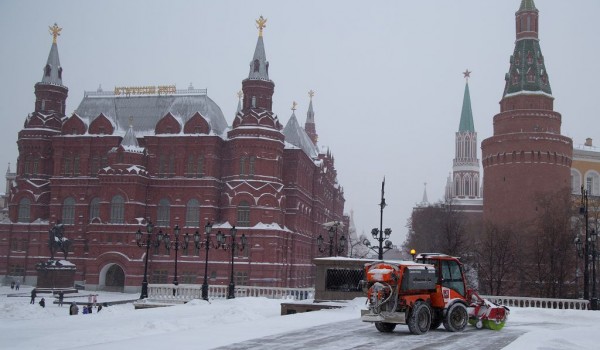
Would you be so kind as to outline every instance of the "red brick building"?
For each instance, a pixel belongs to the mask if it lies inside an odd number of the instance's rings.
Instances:
[[[35,84],[35,108],[27,117],[18,137],[19,154],[15,178],[8,193],[9,219],[0,224],[0,275],[24,277],[26,282],[35,283],[35,265],[49,258],[48,232],[58,221],[65,225],[65,235],[73,243],[69,260],[77,266],[76,279],[90,288],[137,290],[141,285],[146,250],[138,247],[135,241],[135,232],[151,220],[157,230],[173,236],[173,228],[178,224],[182,234],[200,232],[204,241],[203,229],[206,222],[213,223],[212,240],[220,230],[228,237],[232,225],[247,237],[248,245],[235,258],[236,284],[290,287],[313,286],[315,273],[312,259],[319,254],[316,241],[324,222],[343,221],[344,193],[338,182],[333,158],[329,151],[319,152],[311,98],[305,128],[300,126],[294,112],[284,129],[271,107],[275,84],[269,77],[261,27],[247,78],[242,81],[243,97],[230,127],[218,105],[208,97],[205,90],[176,90],[174,86],[122,87],[110,92],[87,92],[73,115],[65,115],[68,89],[64,84],[55,35],[41,81]],[[203,283],[205,249],[196,249],[191,239],[189,247],[178,252],[179,283]],[[150,249],[148,272],[150,283],[173,281],[175,253],[162,247]],[[231,251],[212,248],[209,252],[209,284],[229,284]]]
[[[500,113],[493,117],[494,135],[482,141],[482,162],[484,171],[483,214],[484,220],[499,224],[505,224],[527,222],[536,215],[536,194],[560,190],[571,186],[571,167],[573,150],[572,139],[561,135],[561,115],[553,110],[553,97],[543,55],[539,43],[538,11],[532,0],[522,0],[520,7],[516,14],[516,39],[514,52],[510,59],[510,67],[505,79],[505,88],[500,104]]]

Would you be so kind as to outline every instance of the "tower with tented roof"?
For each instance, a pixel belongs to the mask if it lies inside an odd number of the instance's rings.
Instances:
[[[446,200],[452,200],[475,199],[481,197],[480,190],[480,175],[479,160],[477,157],[477,134],[475,130],[468,82],[471,72],[467,69],[463,74],[466,81],[465,86],[459,127],[455,135],[455,157],[453,161],[452,180],[448,182],[446,192]]]
[[[60,134],[65,116],[66,101],[68,94],[68,88],[63,85],[62,75],[63,71],[59,57],[57,39],[62,29],[56,23],[48,29],[53,38],[48,58],[44,67],[41,81],[35,84],[35,104],[34,111],[27,116],[23,128],[19,133],[17,142],[19,151],[19,156],[17,162],[17,171],[18,175],[15,180],[15,185],[12,189],[16,197],[22,196],[22,198],[12,198],[9,209],[9,216],[16,221],[26,222],[32,217],[47,219],[49,215],[50,191],[50,179],[55,171],[52,150],[52,137]],[[19,212],[18,207],[28,208],[28,211],[23,210]]]
[[[553,192],[570,187],[570,169],[572,161],[572,140],[561,134],[562,115],[553,110],[554,99],[550,85],[545,59],[541,52],[539,36],[539,12],[532,0],[522,0],[515,17],[516,23],[516,38],[514,51],[510,58],[510,66],[505,78],[505,86],[500,105],[500,113],[494,116],[493,121],[494,128],[493,135],[482,142],[482,163],[484,171],[484,220],[493,223],[526,223],[532,220],[536,212],[536,197],[540,194]]]

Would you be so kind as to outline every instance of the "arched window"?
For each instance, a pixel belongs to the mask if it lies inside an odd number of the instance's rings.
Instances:
[[[100,216],[100,198],[98,197],[94,197],[90,203],[90,215],[89,219],[90,223],[94,218],[99,218]]]
[[[188,201],[186,209],[186,226],[193,227],[199,227],[200,220],[199,203],[197,199],[192,199]]]
[[[471,190],[471,183],[469,178],[466,178],[465,181],[465,196],[470,196],[472,195]]]
[[[252,96],[251,103],[251,107],[254,108],[256,107],[256,96]]]
[[[117,195],[112,198],[111,203],[111,215],[110,222],[114,224],[120,224],[124,223],[124,199],[121,195]]]
[[[21,222],[26,223],[30,222],[30,209],[31,203],[29,198],[22,198],[19,203],[18,216],[18,222]]]
[[[255,59],[254,62],[254,68],[253,66],[254,72],[258,72],[259,70],[259,68],[260,64],[258,59]]]
[[[157,211],[157,226],[167,227],[170,226],[170,203],[168,199],[164,198],[159,201]]]
[[[62,217],[62,223],[66,225],[73,225],[75,221],[75,201],[76,200],[71,197],[69,197],[64,200],[63,204]]]
[[[250,225],[250,207],[247,201],[242,201],[238,204],[237,211],[237,226],[240,227],[249,227]]]
[[[48,63],[45,67],[45,76],[50,76],[51,70],[51,68],[49,64]]]
[[[597,196],[600,195],[600,175],[595,171],[590,171],[586,176],[586,183],[585,185],[589,195]]]

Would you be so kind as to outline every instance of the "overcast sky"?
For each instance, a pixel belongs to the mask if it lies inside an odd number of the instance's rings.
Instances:
[[[29,1],[1,0],[0,5],[0,31],[2,38],[0,61],[0,104],[1,130],[0,172],[10,161],[13,172],[17,158],[17,134],[34,105],[34,84],[40,81],[52,40],[47,28],[55,22],[63,28],[58,43],[64,83],[69,89],[66,114],[70,115],[82,100],[84,91],[96,90],[101,83],[104,90],[112,90],[115,86],[174,85],[183,90],[191,83],[197,88],[208,88],[208,95],[221,107],[228,123],[232,123],[242,79],[246,78],[257,39],[255,21],[261,14],[268,20],[263,39],[275,89],[273,109],[284,126],[290,117],[292,101],[297,101],[299,122],[304,125],[310,88],[316,92],[313,100],[319,145],[329,147],[335,158],[339,182],[345,189],[346,211],[354,210],[357,229],[369,234],[371,228],[379,226],[380,181],[386,176],[386,203],[383,227],[391,227],[394,244],[402,244],[407,230],[405,226],[414,205],[422,199],[425,181],[430,203],[442,198],[454,155],[454,137],[458,128],[465,82],[461,73],[468,68],[472,72],[469,82],[475,125],[479,142],[492,135],[492,118],[498,112],[510,56],[514,50],[515,30],[514,17],[521,0],[341,1],[112,1]],[[540,40],[555,102],[555,110],[563,115],[562,133],[573,138],[574,144],[582,144],[587,136],[600,143],[598,114],[600,110],[600,70],[599,66],[600,0],[535,0],[540,13]]]

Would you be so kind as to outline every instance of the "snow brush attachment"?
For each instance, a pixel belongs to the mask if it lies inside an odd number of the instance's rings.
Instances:
[[[497,331],[502,329],[504,326],[508,317],[510,310],[505,306],[497,304],[482,298],[476,293],[472,291],[472,296],[475,300],[471,305],[469,309],[469,323],[479,329],[484,328]]]

